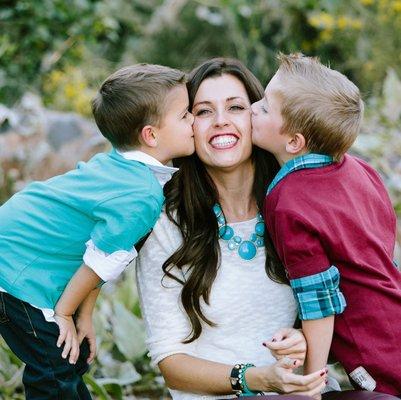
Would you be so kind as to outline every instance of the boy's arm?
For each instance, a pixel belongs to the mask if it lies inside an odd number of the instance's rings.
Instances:
[[[83,263],[80,268],[75,273],[67,285],[64,291],[56,305],[55,310],[55,314],[64,317],[69,317],[73,315],[81,303],[88,297],[91,292],[101,281],[100,277],[89,267]],[[97,293],[95,298],[90,297],[85,308],[90,306],[92,300],[93,302],[92,310],[97,296]]]
[[[314,320],[304,320],[302,323],[303,332],[307,342],[307,352],[306,361],[303,373],[308,374],[326,367],[327,361],[332,339],[334,326],[334,314],[325,318]]]
[[[286,266],[286,272],[298,304],[299,314],[302,324],[304,334],[308,344],[305,372],[309,373],[325,367],[332,339],[334,324],[334,316],[343,312],[346,306],[346,301],[340,289],[340,273],[336,266],[332,264],[326,252],[327,242],[324,246],[325,237],[320,231],[320,226],[308,220],[301,210],[297,210],[296,205],[290,209],[284,209],[279,212],[275,211],[266,214],[270,224],[268,230],[271,234],[275,246],[282,261]]]
[[[96,355],[96,337],[95,332],[93,327],[92,318],[94,307],[98,296],[100,292],[100,288],[94,288],[90,293],[86,299],[84,299],[78,309],[76,321],[76,326],[78,338],[78,344],[80,345],[85,338],[87,339],[89,347],[90,352],[87,359],[87,363],[91,363]]]
[[[96,302],[98,296],[100,292],[100,287],[97,287],[91,291],[87,297],[83,300],[78,309],[78,315],[79,317],[83,315],[92,315]]]
[[[57,342],[57,347],[59,347],[64,343],[62,357],[66,359],[69,354],[69,362],[74,365],[78,359],[79,353],[79,341],[77,335],[75,324],[72,317],[80,304],[84,302],[82,311],[87,311],[92,310],[98,293],[92,291],[98,285],[101,280],[97,274],[84,263],[76,272],[68,283],[55,308],[55,320],[59,327],[60,333]],[[93,358],[93,354],[94,349],[92,344],[91,352],[89,359]],[[85,303],[84,301],[89,296]],[[88,326],[88,323],[83,324]]]

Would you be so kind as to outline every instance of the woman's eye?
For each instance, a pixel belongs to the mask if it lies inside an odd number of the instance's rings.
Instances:
[[[245,107],[240,105],[232,105],[231,107],[230,105],[230,110],[235,111],[240,111],[245,109]]]
[[[205,115],[211,112],[209,109],[200,109],[195,112],[195,116],[200,116]]]
[[[261,105],[261,108],[264,113],[267,113],[268,112],[267,108],[263,105]]]

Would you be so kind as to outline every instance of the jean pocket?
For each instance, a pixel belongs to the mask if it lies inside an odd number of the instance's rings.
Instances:
[[[0,292],[0,323],[5,323],[9,321],[9,319],[6,313],[6,310],[4,298],[4,292]]]
[[[30,335],[37,337],[37,334],[35,330],[33,325],[31,316],[29,312],[29,307],[33,307],[26,304],[26,303],[21,300],[18,301],[20,301],[21,309],[26,318],[27,325],[26,329],[26,333]]]

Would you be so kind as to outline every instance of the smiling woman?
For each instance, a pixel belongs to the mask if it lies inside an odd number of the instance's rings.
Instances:
[[[159,366],[175,400],[229,398],[235,393],[249,393],[267,392],[317,394],[325,385],[325,370],[304,377],[294,374],[293,369],[302,363],[305,353],[305,342],[301,333],[291,328],[296,317],[296,307],[288,286],[272,281],[266,276],[265,265],[274,261],[266,252],[262,238],[259,210],[262,205],[266,186],[277,171],[277,162],[270,154],[252,146],[251,133],[250,104],[262,98],[263,89],[255,77],[237,60],[216,59],[205,62],[192,72],[188,84],[190,108],[194,115],[194,133],[196,154],[180,159],[180,170],[165,187],[166,210],[142,249],[137,267],[138,283],[148,336],[148,346],[154,363]],[[244,243],[252,245],[254,251],[239,251]],[[263,347],[262,342],[271,348],[273,353]],[[291,362],[285,355],[292,356]]]

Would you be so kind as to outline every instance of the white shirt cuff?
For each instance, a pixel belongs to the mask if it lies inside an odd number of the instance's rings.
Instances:
[[[86,244],[87,247],[83,259],[84,263],[94,271],[103,281],[115,280],[122,272],[137,256],[137,252],[134,246],[130,251],[120,250],[109,254],[97,248],[91,239]]]

